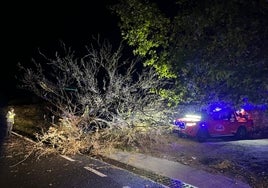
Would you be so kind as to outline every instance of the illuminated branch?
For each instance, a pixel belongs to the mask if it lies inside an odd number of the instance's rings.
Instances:
[[[71,50],[66,48],[63,43],[64,54],[56,53],[55,58],[51,59],[40,52],[43,60],[38,62],[33,60],[35,67],[29,68],[19,67],[23,70],[23,74],[21,87],[30,90],[40,97],[47,101],[57,109],[53,111],[60,118],[67,118],[62,114],[71,114],[71,117],[80,117],[82,121],[74,121],[81,127],[87,128],[90,126],[107,126],[111,128],[129,126],[134,126],[142,121],[148,121],[155,122],[164,120],[163,115],[159,115],[161,109],[165,106],[164,102],[156,92],[152,92],[162,87],[166,83],[159,78],[153,69],[144,69],[138,72],[136,69],[141,64],[138,59],[130,60],[125,60],[122,58],[123,44],[119,45],[118,49],[114,51],[110,43],[106,41],[101,43],[99,39],[96,39],[96,45],[92,44],[87,47],[87,54],[81,58],[76,58]]]

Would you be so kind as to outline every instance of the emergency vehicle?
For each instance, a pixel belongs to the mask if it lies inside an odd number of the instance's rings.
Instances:
[[[197,138],[198,141],[202,142],[206,141],[207,138],[212,137],[217,137],[234,136],[238,139],[244,139],[248,137],[252,133],[255,131],[253,120],[250,114],[243,110],[239,111],[234,111],[230,109],[223,109],[219,108],[210,113],[203,113],[199,115],[191,115],[189,114],[182,118],[174,119],[175,130],[178,132],[179,136],[185,135],[186,136]]]

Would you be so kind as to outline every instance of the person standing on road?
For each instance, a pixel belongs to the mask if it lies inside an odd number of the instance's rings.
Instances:
[[[7,113],[6,115],[7,125],[7,136],[10,136],[11,134],[11,132],[13,128],[14,122],[14,118],[16,114],[14,113],[14,109],[12,106]]]

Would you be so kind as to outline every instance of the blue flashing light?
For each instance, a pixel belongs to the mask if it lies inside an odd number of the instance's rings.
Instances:
[[[264,104],[256,105],[248,103],[246,103],[240,107],[247,111],[258,110],[263,110],[263,111],[267,110],[267,105]]]
[[[200,125],[201,127],[205,127],[206,126],[205,123],[201,123]]]
[[[217,107],[212,111],[217,112],[222,110],[222,108],[218,107]]]

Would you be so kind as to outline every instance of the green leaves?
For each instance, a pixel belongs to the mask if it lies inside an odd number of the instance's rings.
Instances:
[[[144,65],[154,66],[159,72],[160,75],[170,77],[169,73],[168,66],[164,65],[160,65],[161,63],[159,62],[160,58],[159,52],[167,46],[168,36],[167,38],[168,27],[170,20],[163,15],[157,8],[156,4],[150,4],[146,1],[132,0],[128,0],[124,1],[121,1],[121,3],[114,6],[112,9],[120,18],[119,26],[121,30],[122,37],[127,41],[130,46],[134,47],[134,54],[146,58]],[[162,56],[163,61],[165,61]]]
[[[251,100],[261,101],[264,97],[268,103],[267,81],[268,69],[267,57],[268,43],[268,9],[257,1],[245,0],[246,1],[232,0],[225,1],[215,0],[196,1],[192,0],[180,0],[175,2],[172,8],[177,9],[177,14],[168,17],[163,7],[158,7],[157,2],[140,0],[122,0],[120,3],[113,7],[113,11],[120,17],[120,27],[123,37],[133,49],[134,54],[143,57],[145,66],[151,66],[156,69],[160,77],[165,78],[177,78],[174,84],[177,95],[186,102],[203,102],[211,99],[211,96],[224,99],[237,101],[242,96],[248,96]],[[261,93],[251,91],[258,91],[262,88]]]

